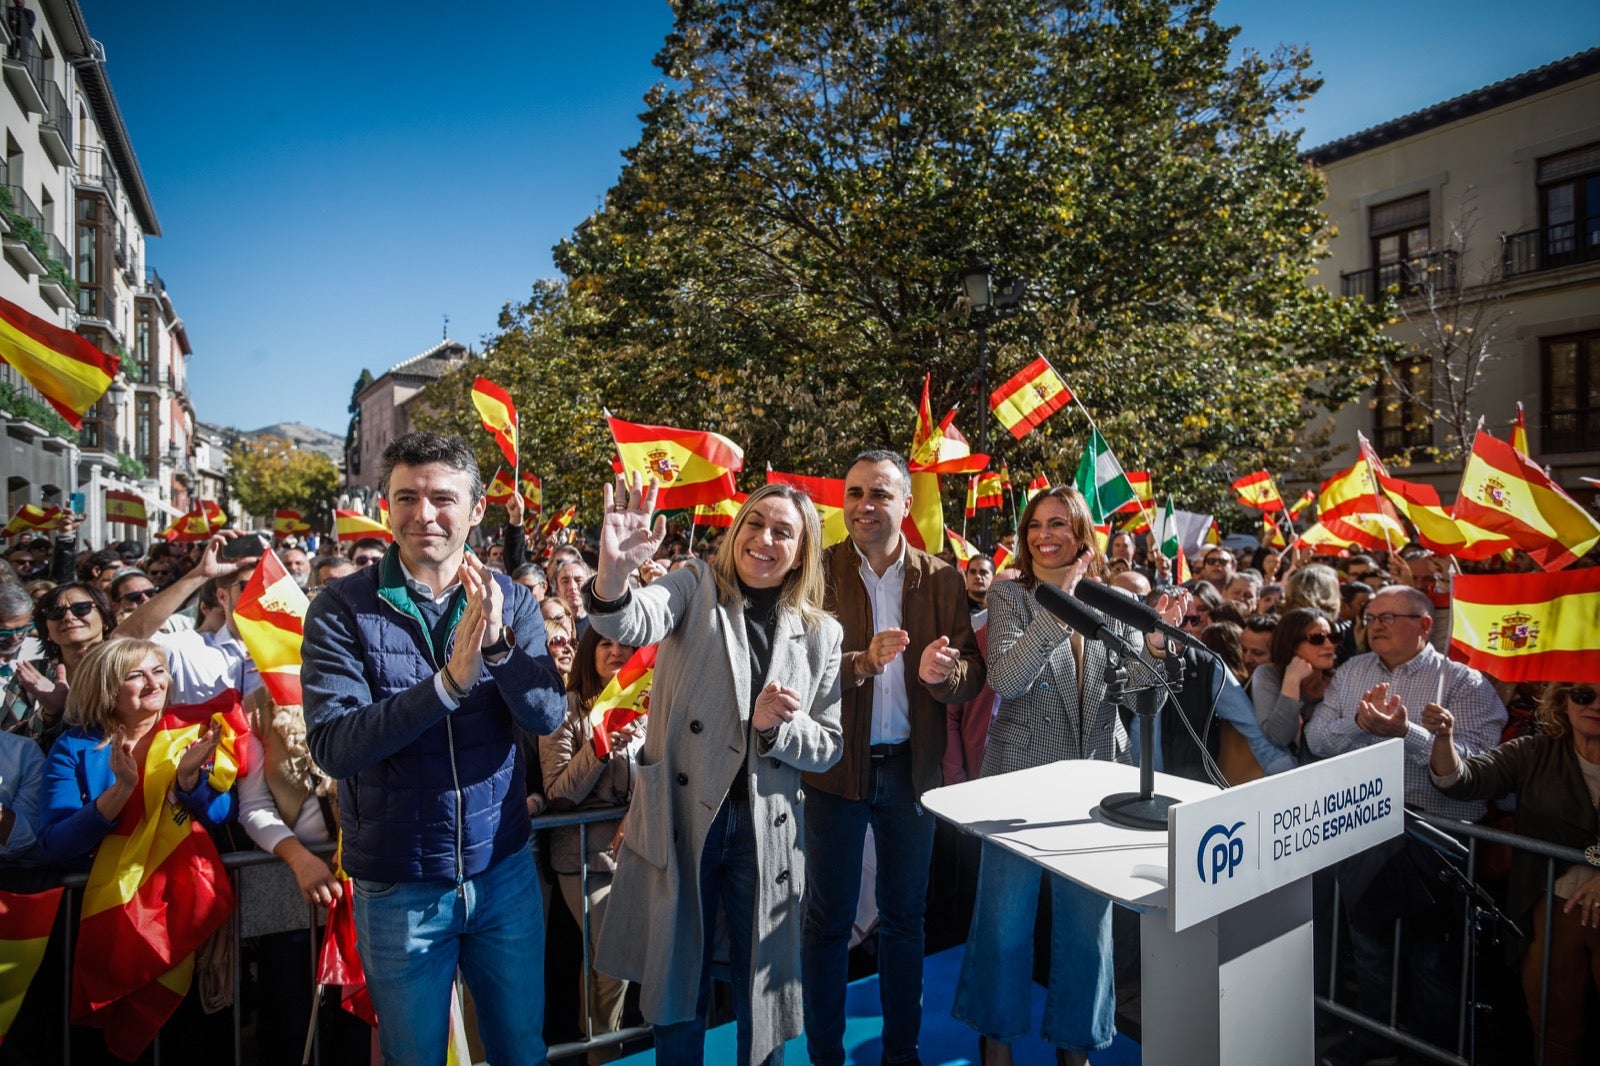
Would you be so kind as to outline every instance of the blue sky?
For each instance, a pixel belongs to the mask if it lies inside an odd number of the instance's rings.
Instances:
[[[658,79],[651,61],[672,21],[666,0],[611,0],[583,6],[547,2],[428,4],[405,0],[263,5],[171,0],[80,0],[91,34],[107,48],[108,71],[165,236],[149,243],[146,261],[163,275],[194,346],[189,385],[201,420],[246,428],[296,420],[343,434],[351,386],[364,366],[376,373],[437,343],[447,313],[451,336],[476,344],[493,332],[501,306],[526,295],[535,279],[554,275],[550,249],[596,208],[621,169],[621,152],[637,140],[643,93]],[[1600,43],[1600,5],[1590,0],[1552,0],[1534,10],[1487,0],[1309,3],[1292,0],[1220,0],[1219,17],[1242,26],[1240,45],[1268,52],[1281,43],[1308,44],[1325,86],[1306,108],[1304,145],[1317,145]]]

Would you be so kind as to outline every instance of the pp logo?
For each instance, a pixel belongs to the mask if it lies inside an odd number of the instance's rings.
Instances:
[[[1201,881],[1218,884],[1225,873],[1230,880],[1235,870],[1244,861],[1244,839],[1234,835],[1246,822],[1240,821],[1229,828],[1219,824],[1212,826],[1201,839],[1197,853],[1197,867]]]

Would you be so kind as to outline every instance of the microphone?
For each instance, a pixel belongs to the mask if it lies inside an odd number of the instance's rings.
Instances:
[[[1165,622],[1157,611],[1140,600],[1111,587],[1089,580],[1079,581],[1076,591],[1077,598],[1094,609],[1145,634],[1156,632],[1210,653],[1210,649],[1192,635]]]
[[[1459,863],[1463,863],[1468,859],[1468,847],[1452,836],[1419,817],[1411,808],[1402,808],[1404,816],[1404,832],[1419,843],[1442,855]]]
[[[1079,602],[1056,586],[1041,582],[1035,589],[1035,599],[1044,609],[1062,622],[1088,639],[1097,640],[1113,651],[1130,656],[1137,655],[1135,649],[1108,624],[1104,616]]]

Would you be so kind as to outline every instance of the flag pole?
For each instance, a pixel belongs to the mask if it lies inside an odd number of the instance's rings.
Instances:
[[[1388,499],[1379,486],[1371,457],[1375,454],[1370,447],[1357,446],[1361,454],[1361,459],[1367,469],[1369,483],[1378,504],[1377,516],[1381,520],[1387,517],[1382,512],[1382,505]],[[1386,546],[1391,560],[1396,556],[1392,537],[1388,523],[1383,521]],[[1358,440],[1365,444],[1364,435],[1357,431]]]
[[[1093,432],[1105,439],[1093,417],[1082,403],[1077,394],[1072,393],[1072,402],[1090,423]],[[1137,490],[1134,494],[1135,500],[1139,505],[1141,515],[1146,523],[1153,527],[1151,516],[1151,510],[1146,508],[1144,501],[1138,499]],[[1106,441],[1106,448],[1126,480],[1127,476],[1126,469],[1110,446],[1109,441]],[[1152,501],[1153,499],[1153,481],[1152,483]]]

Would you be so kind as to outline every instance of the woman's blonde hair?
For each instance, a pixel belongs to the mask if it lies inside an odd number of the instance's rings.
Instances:
[[[1109,570],[1099,549],[1094,530],[1094,521],[1085,497],[1074,487],[1062,485],[1053,487],[1035,496],[1026,506],[1019,520],[1016,539],[1015,564],[1022,574],[1023,587],[1032,589],[1038,581],[1028,543],[1027,530],[1042,503],[1049,498],[1059,500],[1067,511],[1071,530],[1082,551],[1086,550],[1092,556],[1087,576],[1096,580],[1105,580],[1109,575]]]
[[[98,728],[102,734],[102,746],[109,742],[117,727],[116,708],[120,688],[127,676],[153,654],[164,669],[169,668],[168,654],[163,647],[153,642],[130,638],[115,638],[92,649],[79,664],[69,691],[66,710],[67,723],[88,731]],[[169,682],[168,701],[172,690]]]
[[[1284,583],[1284,596],[1279,608],[1284,611],[1298,607],[1305,607],[1318,610],[1332,623],[1338,623],[1341,603],[1340,584],[1336,571],[1327,565],[1314,563],[1295,570]]]
[[[1535,714],[1542,731],[1557,738],[1568,737],[1572,731],[1566,707],[1568,694],[1577,687],[1597,687],[1587,682],[1563,682],[1549,682],[1545,688]]]
[[[784,483],[770,483],[751,492],[739,510],[710,565],[721,599],[726,603],[742,597],[734,555],[734,547],[739,533],[756,505],[774,496],[782,497],[793,503],[801,517],[803,532],[798,565],[784,577],[779,604],[797,612],[808,626],[818,620],[824,613],[825,586],[821,553],[821,527],[817,512],[809,496],[802,490]]]

